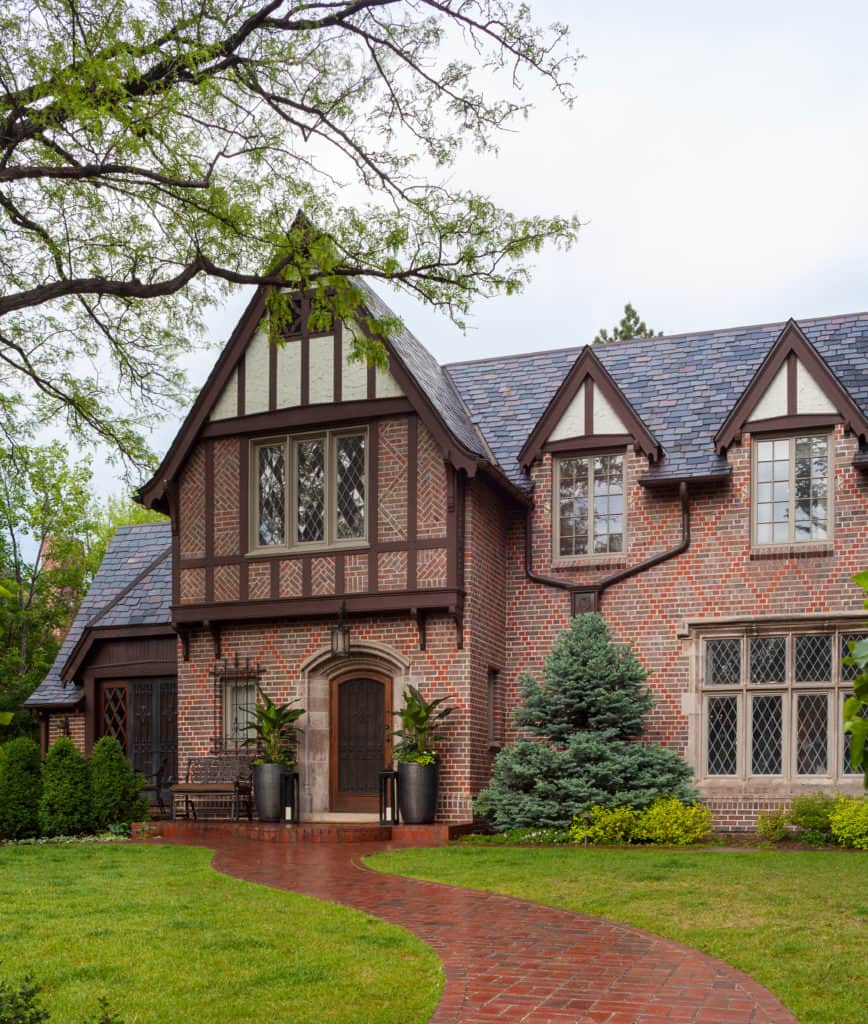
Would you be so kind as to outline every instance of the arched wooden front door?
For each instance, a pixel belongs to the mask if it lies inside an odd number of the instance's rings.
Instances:
[[[349,674],[333,681],[331,697],[330,761],[330,804],[333,811],[376,812],[378,805],[379,772],[391,761],[391,742],[388,734],[392,728],[392,680],[376,673]]]

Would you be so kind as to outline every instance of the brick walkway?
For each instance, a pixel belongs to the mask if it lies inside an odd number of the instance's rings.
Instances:
[[[198,844],[216,848],[214,867],[228,875],[354,907],[408,929],[429,944],[441,957],[446,977],[446,988],[429,1024],[476,1024],[520,1021],[529,1024],[779,1024],[797,1024],[795,1018],[772,995],[746,975],[706,955],[664,939],[601,919],[506,897],[380,874],[362,867],[361,857],[390,847],[373,843],[348,846],[320,844],[276,845],[214,835]]]

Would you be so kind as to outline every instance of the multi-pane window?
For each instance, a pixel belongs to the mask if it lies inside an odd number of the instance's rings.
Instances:
[[[252,735],[247,726],[252,720],[256,702],[256,686],[252,681],[248,683],[228,682],[224,685],[223,704],[223,732],[225,740],[239,746]]]
[[[555,521],[555,554],[562,557],[622,552],[624,544],[624,456],[620,452],[588,456],[571,456],[558,458],[555,462],[557,503]]]
[[[853,670],[842,663],[849,650],[848,642],[858,636],[847,632],[796,632],[783,630],[761,634],[708,637],[702,643],[703,700],[702,773],[705,777],[765,778],[790,779],[817,777],[833,780],[850,775],[848,737],[842,732],[841,713],[843,700],[852,693]]]
[[[255,548],[292,548],[314,545],[346,544],[365,540],[367,533],[367,434],[359,430],[325,432],[318,435],[268,441],[255,445]]]
[[[827,539],[831,531],[830,485],[831,481],[831,446],[828,434],[756,441],[754,469],[754,539],[757,544],[785,543]]]

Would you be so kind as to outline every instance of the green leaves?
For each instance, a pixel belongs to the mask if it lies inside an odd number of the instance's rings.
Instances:
[[[844,702],[843,713],[843,732],[850,734],[850,763],[853,771],[864,770],[864,788],[868,794],[868,734],[868,683],[868,638],[860,640],[849,642],[850,655],[843,659],[844,664],[855,667],[859,670],[853,682],[854,696],[849,698]],[[868,571],[863,571],[852,577],[853,581],[865,591],[868,591]],[[868,599],[864,604],[868,608]]]
[[[244,741],[246,746],[256,747],[258,756],[262,763],[292,766],[296,763],[296,757],[298,738],[302,731],[293,724],[305,713],[305,709],[292,706],[295,700],[277,705],[261,688],[257,687],[258,701],[253,712],[253,720],[245,727],[253,734]]]
[[[401,719],[401,728],[389,734],[400,741],[393,746],[393,754],[397,760],[422,764],[433,764],[436,760],[436,744],[442,740],[443,733],[440,727],[455,709],[451,707],[444,707],[447,698],[443,697],[428,701],[417,687],[409,685],[405,693],[403,708],[392,713]]]

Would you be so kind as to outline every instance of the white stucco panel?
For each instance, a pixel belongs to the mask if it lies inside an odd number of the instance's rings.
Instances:
[[[389,371],[383,371],[377,367],[375,375],[375,396],[379,398],[402,397],[404,393],[401,387]]]
[[[801,362],[797,362],[796,371],[797,411],[800,414],[825,413],[833,413],[837,412],[836,408],[821,389],[814,378]]]
[[[314,404],[331,403],[334,399],[334,340],[332,334],[327,336],[311,337],[309,344],[309,403]]]
[[[629,432],[620,417],[605,397],[600,388],[596,388],[593,397],[593,434],[625,434]]]
[[[212,409],[209,418],[211,420],[221,420],[235,417],[237,413],[237,371],[233,371],[221,394]]]
[[[787,368],[784,362],[764,393],[760,398],[748,416],[749,420],[759,420],[786,416],[788,411],[787,400]]]
[[[583,382],[561,418],[547,439],[549,442],[584,436],[585,432],[585,392],[586,384]],[[596,402],[598,395],[598,391],[594,397]]]
[[[278,408],[291,408],[299,406],[301,401],[301,341],[289,341],[277,348],[277,379],[276,400]]]
[[[259,327],[248,345],[245,356],[245,415],[267,411],[269,395],[269,342],[267,333],[264,327]]]
[[[351,330],[345,327],[342,337],[342,354],[343,358],[342,381],[342,400],[349,401],[364,400],[367,396],[367,363],[356,361],[351,361],[349,357],[352,347],[353,334]]]

